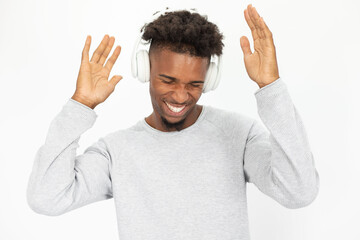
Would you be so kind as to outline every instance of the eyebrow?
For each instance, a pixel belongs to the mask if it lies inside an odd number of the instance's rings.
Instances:
[[[179,80],[177,78],[173,77],[163,74],[159,74],[159,76],[169,79],[173,81]],[[191,83],[204,83],[204,81],[196,80],[198,81],[191,81]]]

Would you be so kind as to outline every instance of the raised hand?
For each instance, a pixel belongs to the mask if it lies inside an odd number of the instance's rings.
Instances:
[[[91,41],[91,35],[87,36],[85,45],[82,52],[82,59],[77,81],[75,93],[71,98],[93,109],[100,103],[104,102],[114,90],[116,85],[123,77],[119,75],[114,75],[109,82],[108,79],[111,70],[121,51],[121,47],[117,45],[112,55],[106,62],[105,66],[103,66],[113,46],[115,39],[114,37],[108,38],[110,37],[106,34],[98,47],[95,51],[90,61],[89,60],[89,52]]]
[[[278,67],[276,57],[276,53],[271,31],[265,23],[262,17],[261,18],[255,8],[250,3],[244,11],[244,15],[247,23],[251,30],[252,35],[254,43],[254,53],[251,52],[249,40],[245,35],[240,38],[240,44],[244,55],[244,59],[246,70],[250,78],[258,84],[260,88],[271,83],[279,78]]]

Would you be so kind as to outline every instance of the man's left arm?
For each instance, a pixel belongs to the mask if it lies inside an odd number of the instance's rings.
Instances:
[[[260,17],[255,8],[250,4],[244,12],[244,17],[251,31],[254,42],[254,50],[252,53],[248,38],[244,36],[239,40],[244,56],[245,67],[250,79],[257,83],[260,88],[255,93],[259,115],[267,130],[255,119],[249,131],[244,154],[244,169],[246,181],[253,183],[263,192],[288,208],[297,208],[305,206],[311,203],[317,195],[319,190],[319,175],[315,168],[313,156],[301,118],[291,99],[285,83],[279,76],[275,47],[272,34],[262,17]]]
[[[267,129],[266,129],[255,119],[248,134],[244,155],[244,169],[246,181],[254,183],[262,192],[274,199],[282,205],[288,208],[299,208],[309,205],[317,196],[319,189],[319,175],[315,167],[314,159],[310,147],[304,125],[298,112],[291,99],[285,83],[280,78],[272,83],[260,89],[255,92],[259,116]]]

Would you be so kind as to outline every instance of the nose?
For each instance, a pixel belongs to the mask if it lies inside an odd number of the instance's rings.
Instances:
[[[188,91],[185,87],[180,84],[178,85],[174,91],[173,95],[173,99],[179,104],[181,104],[186,103],[189,97]]]

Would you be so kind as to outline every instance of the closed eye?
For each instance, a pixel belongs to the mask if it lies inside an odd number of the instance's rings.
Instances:
[[[162,82],[166,84],[170,84],[174,82],[172,81],[168,81],[162,80]]]

